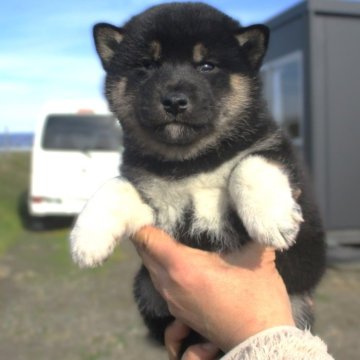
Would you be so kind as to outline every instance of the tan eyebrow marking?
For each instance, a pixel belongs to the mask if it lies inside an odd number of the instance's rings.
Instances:
[[[150,49],[151,55],[155,61],[159,60],[161,56],[161,45],[159,41],[152,41],[150,44]]]
[[[199,43],[195,45],[193,49],[193,59],[195,63],[201,63],[205,58],[207,54],[207,50],[203,44],[201,43]]]

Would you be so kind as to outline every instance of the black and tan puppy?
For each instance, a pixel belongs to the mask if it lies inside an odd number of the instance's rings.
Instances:
[[[238,249],[249,240],[275,247],[278,251],[276,261],[291,296],[295,319],[299,327],[309,326],[311,317],[311,293],[324,271],[324,246],[322,229],[317,210],[304,183],[304,175],[298,164],[290,143],[268,114],[262,98],[259,70],[268,45],[269,31],[263,24],[242,28],[238,22],[209,6],[198,3],[174,3],[154,7],[134,17],[121,28],[106,24],[97,24],[94,29],[96,48],[106,73],[106,97],[112,111],[121,123],[124,133],[124,150],[121,177],[106,184],[95,194],[79,217],[71,236],[72,253],[74,260],[82,266],[96,266],[109,256],[118,241],[131,235],[143,225],[153,224],[163,229],[182,243],[210,251],[229,252]],[[165,326],[173,320],[165,303],[153,286],[146,270],[142,268],[135,280],[135,297],[142,315],[152,334],[162,341]]]

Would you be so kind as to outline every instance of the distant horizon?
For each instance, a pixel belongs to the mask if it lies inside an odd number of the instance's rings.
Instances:
[[[6,132],[0,132],[0,152],[16,150],[31,150],[35,136],[34,132],[12,132],[14,133]]]
[[[0,130],[0,136],[6,136],[14,134],[34,134],[35,132],[35,130],[27,130],[21,131],[23,130],[12,131],[5,129],[1,130],[3,131]]]

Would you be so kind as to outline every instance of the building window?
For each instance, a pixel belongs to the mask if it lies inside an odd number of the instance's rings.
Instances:
[[[270,111],[276,120],[284,129],[293,141],[298,147],[302,147],[303,143],[303,62],[301,51],[297,52],[264,64],[261,71],[264,85],[264,95]]]

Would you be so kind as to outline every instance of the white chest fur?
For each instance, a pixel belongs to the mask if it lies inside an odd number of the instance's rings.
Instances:
[[[182,220],[185,211],[191,209],[192,211],[192,227],[188,229],[190,235],[205,231],[214,236],[219,236],[223,227],[225,213],[230,204],[228,188],[228,183],[230,175],[240,158],[240,156],[225,163],[214,171],[191,176],[187,178],[178,180],[166,180],[159,177],[149,177],[137,188],[142,192],[156,212],[156,224],[167,232],[172,233],[177,224]]]

